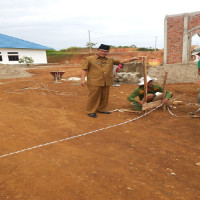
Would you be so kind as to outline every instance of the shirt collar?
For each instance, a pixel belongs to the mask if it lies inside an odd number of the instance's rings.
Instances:
[[[109,59],[106,57],[101,57],[96,54],[97,59],[105,60]]]

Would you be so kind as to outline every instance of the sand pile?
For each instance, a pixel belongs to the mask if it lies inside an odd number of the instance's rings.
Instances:
[[[28,67],[23,65],[12,65],[0,64],[0,79],[4,79],[17,78],[29,77],[33,75],[29,73],[25,70],[28,69]]]

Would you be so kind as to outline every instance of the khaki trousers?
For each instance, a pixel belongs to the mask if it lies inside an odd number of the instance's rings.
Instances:
[[[89,91],[87,105],[87,113],[93,113],[100,112],[104,112],[106,107],[108,103],[109,96],[109,92],[110,86],[88,86]]]

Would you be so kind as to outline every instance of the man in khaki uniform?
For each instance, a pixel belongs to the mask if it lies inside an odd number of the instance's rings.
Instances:
[[[109,90],[110,86],[112,86],[114,78],[113,71],[113,65],[119,65],[120,63],[124,63],[140,59],[138,58],[126,59],[121,61],[119,60],[115,60],[106,56],[108,55],[110,48],[110,46],[102,44],[99,47],[96,55],[87,57],[84,61],[82,65],[81,78],[81,85],[84,87],[86,84],[85,78],[87,75],[87,84],[89,91],[87,106],[87,113],[89,117],[96,118],[97,116],[96,114],[97,112],[105,114],[109,114],[112,112],[105,111],[105,109],[108,103],[109,95]]]

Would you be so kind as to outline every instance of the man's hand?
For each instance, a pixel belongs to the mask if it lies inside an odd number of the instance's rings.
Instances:
[[[145,103],[142,101],[138,101],[136,102],[142,105]]]
[[[85,80],[81,80],[81,86],[84,87],[86,86],[86,81]]]
[[[86,83],[85,78],[87,74],[87,71],[86,70],[82,70],[81,73],[81,86],[84,87],[85,87]]]
[[[133,62],[135,60],[141,60],[141,58],[139,57],[134,57],[132,58]]]
[[[140,60],[142,59],[138,57],[134,57],[130,59],[124,59],[120,61],[120,64],[131,62],[135,60]]]

